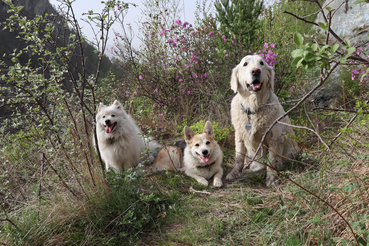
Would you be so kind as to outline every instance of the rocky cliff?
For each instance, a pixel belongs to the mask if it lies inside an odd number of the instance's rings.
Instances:
[[[55,27],[54,36],[59,37],[63,35],[67,38],[71,30],[65,30],[63,18],[58,13],[49,2],[48,0],[12,0],[13,4],[17,6],[23,6],[21,14],[29,18],[34,18],[38,15],[43,15],[48,14],[48,17]],[[15,50],[20,50],[28,46],[28,44],[22,40],[17,38],[18,34],[17,31],[9,32],[8,29],[3,30],[2,23],[5,23],[11,14],[12,13],[8,13],[9,8],[7,4],[5,4],[4,0],[0,0],[0,60],[9,66],[13,65],[10,54]],[[95,48],[87,43],[83,43],[83,50],[86,64],[86,72],[87,76],[96,72],[98,63],[98,55],[94,53]],[[3,95],[0,87],[0,124],[4,118],[9,118],[12,113],[11,107],[5,104],[9,95]],[[38,56],[29,52],[22,55],[19,59],[20,64],[24,64],[31,60],[33,67],[41,66],[38,61]],[[81,65],[80,56],[81,52],[78,46],[73,53],[75,53],[71,59],[73,63],[77,65],[77,70]],[[101,69],[101,76],[104,76],[111,66],[110,60],[106,57],[104,57]],[[66,90],[70,89],[71,84],[66,77],[64,83]],[[75,68],[72,68],[72,72],[77,79],[79,76]],[[3,73],[7,71],[0,67]],[[59,46],[63,45],[61,41]],[[1,82],[0,86],[4,86]]]
[[[368,2],[357,4],[354,3],[358,0],[328,0],[322,5],[325,7],[329,7],[335,10],[333,12],[331,29],[342,39],[349,39],[352,46],[360,46],[369,51],[369,46],[367,45],[369,42],[369,4]],[[330,83],[317,92],[315,99],[317,106],[322,107],[326,106],[335,101],[337,97],[342,97],[342,86],[344,79],[350,77],[349,70],[342,71],[339,67],[331,76]],[[316,22],[326,23],[321,12],[317,17]],[[332,43],[338,42],[331,36]],[[325,10],[325,15],[328,16],[328,10]],[[342,75],[346,75],[343,79]]]
[[[351,43],[355,45],[359,45],[361,43],[369,41],[368,35],[369,33],[369,4],[368,2],[356,4],[354,3],[358,0],[327,0],[323,6],[328,6],[332,9],[338,10],[334,14],[332,18],[332,24],[331,29],[343,39],[350,38]],[[316,21],[325,23],[322,14],[319,14]],[[325,10],[326,16],[329,10]]]

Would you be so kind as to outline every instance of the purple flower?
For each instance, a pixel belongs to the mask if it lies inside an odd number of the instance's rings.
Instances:
[[[197,73],[193,73],[193,78],[196,78],[197,77]]]
[[[175,22],[178,26],[181,25],[181,20],[176,20]]]
[[[143,80],[143,78],[140,74],[139,79],[139,80]]]
[[[264,47],[267,48],[268,48],[268,43],[264,43]]]
[[[271,46],[271,48],[275,48],[275,44],[273,43],[269,46]]]
[[[181,78],[180,77],[179,82],[182,82],[184,80]]]
[[[137,95],[137,91],[135,89],[134,94]]]
[[[172,46],[174,48],[178,45],[175,43],[173,43]]]
[[[228,57],[228,54],[225,54],[225,57]]]
[[[191,95],[189,94],[191,93],[188,89],[187,94],[187,95]]]
[[[173,43],[173,39],[168,39],[168,43]]]
[[[158,88],[157,89],[156,87],[155,92],[158,93]]]
[[[207,34],[210,36],[214,34],[215,33],[212,31]]]

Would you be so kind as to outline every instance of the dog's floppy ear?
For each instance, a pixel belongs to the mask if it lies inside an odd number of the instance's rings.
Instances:
[[[118,110],[118,108],[122,108],[122,106],[120,102],[116,100],[113,102],[114,107],[115,106]]]
[[[97,112],[100,112],[101,110],[105,105],[104,104],[100,102],[98,107]]]
[[[188,141],[192,141],[191,140],[195,134],[188,126],[185,126],[184,129],[185,138],[186,142]]]
[[[271,87],[271,91],[274,92],[274,82],[275,74],[274,69],[273,67],[268,65],[269,64],[266,64],[267,70],[268,79],[270,87]]]
[[[213,124],[209,121],[207,121],[204,127],[203,133],[204,133],[212,137],[214,137],[214,133],[212,125]]]
[[[230,85],[231,83],[231,88],[234,92],[235,93],[237,92],[239,84],[238,78],[238,74],[239,66],[238,64],[232,71],[231,80]]]

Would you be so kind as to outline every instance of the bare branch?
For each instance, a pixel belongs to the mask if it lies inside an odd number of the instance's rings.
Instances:
[[[328,151],[329,152],[330,152],[330,148],[329,147],[324,141],[318,133],[314,130],[310,128],[302,126],[297,126],[290,124],[279,121],[277,123],[288,126],[300,129],[303,129],[308,130],[314,133],[319,139],[326,147]]]

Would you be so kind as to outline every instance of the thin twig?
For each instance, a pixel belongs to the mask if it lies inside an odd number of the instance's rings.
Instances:
[[[310,128],[302,126],[297,126],[290,124],[279,121],[278,122],[278,123],[284,125],[295,128],[308,130],[314,133],[319,139],[326,147],[328,151],[329,152],[330,152],[330,148],[329,147],[324,141],[318,133],[314,130]]]

